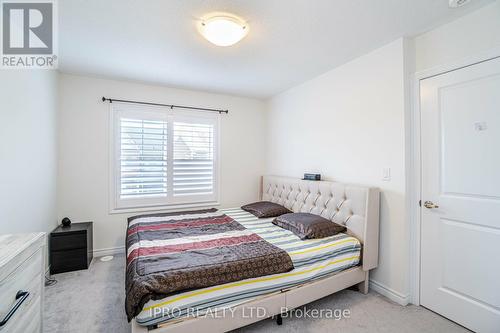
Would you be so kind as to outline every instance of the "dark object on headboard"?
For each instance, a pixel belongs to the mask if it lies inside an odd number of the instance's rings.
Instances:
[[[93,226],[92,222],[84,222],[82,223],[73,223],[67,227],[59,226],[50,233],[49,238],[49,248],[50,274],[54,274],[78,270],[84,269],[88,268],[93,257]]]
[[[65,227],[69,227],[71,225],[71,221],[68,217],[64,217],[61,222],[62,226]]]
[[[304,173],[304,177],[303,180],[321,181],[321,174],[309,173]]]

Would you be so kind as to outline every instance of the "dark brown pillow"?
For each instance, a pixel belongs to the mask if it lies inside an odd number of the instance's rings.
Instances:
[[[284,214],[291,213],[291,211],[281,205],[272,202],[266,201],[260,201],[256,202],[242,206],[241,209],[245,210],[245,211],[249,212],[259,218],[276,217]]]
[[[328,237],[346,231],[346,227],[335,223],[318,215],[307,213],[291,213],[282,215],[274,219],[272,223],[280,227],[291,231],[301,239],[312,239]]]

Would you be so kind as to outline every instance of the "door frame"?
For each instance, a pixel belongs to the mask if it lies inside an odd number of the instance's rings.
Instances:
[[[436,76],[498,58],[500,58],[500,46],[485,52],[468,57],[458,61],[417,72],[413,76],[410,83],[410,88],[412,92],[410,113],[409,143],[407,147],[409,154],[409,165],[407,169],[406,182],[408,186],[407,201],[409,212],[410,224],[409,241],[410,247],[409,252],[410,256],[409,260],[410,278],[409,284],[410,298],[409,300],[411,304],[420,305],[420,285],[421,249],[420,250],[421,238],[421,225],[422,221],[421,210],[419,203],[421,199],[422,180],[421,173],[421,122],[420,96],[420,81]]]

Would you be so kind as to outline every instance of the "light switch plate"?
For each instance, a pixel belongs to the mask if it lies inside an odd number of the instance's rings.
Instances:
[[[383,175],[382,180],[385,181],[390,181],[391,179],[391,169],[389,168],[383,168]]]

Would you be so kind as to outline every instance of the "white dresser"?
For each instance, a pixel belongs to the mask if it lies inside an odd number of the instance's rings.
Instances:
[[[46,243],[46,237],[44,233],[0,235],[0,333],[29,333],[42,331],[42,311],[44,276],[44,250]]]

